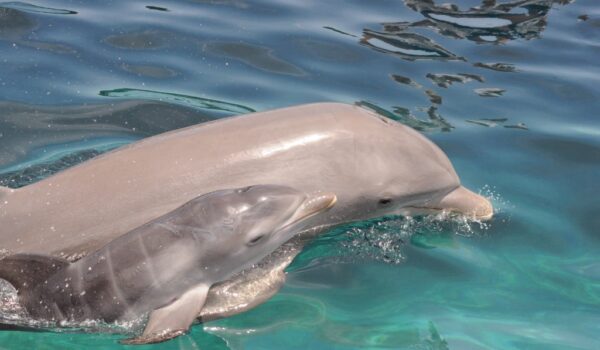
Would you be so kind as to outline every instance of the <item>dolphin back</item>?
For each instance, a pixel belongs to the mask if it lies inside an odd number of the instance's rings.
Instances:
[[[55,257],[45,255],[29,254],[18,254],[8,256],[0,260],[0,279],[4,279],[15,287],[19,293],[22,299],[27,292],[33,290],[38,284],[42,283],[57,272],[65,268],[70,264],[67,260]]]
[[[11,189],[6,187],[0,186],[0,198],[4,198],[7,197],[15,191],[16,190]]]

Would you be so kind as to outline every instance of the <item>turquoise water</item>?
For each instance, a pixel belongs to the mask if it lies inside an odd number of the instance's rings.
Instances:
[[[290,267],[287,284],[273,299],[252,311],[231,318],[195,326],[187,336],[151,347],[164,349],[600,349],[600,118],[600,7],[595,0],[451,1],[456,7],[426,0],[366,1],[259,1],[233,0],[177,1],[59,1],[3,2],[0,8],[0,182],[17,188],[118,145],[173,129],[226,116],[316,101],[357,103],[423,131],[446,151],[466,186],[491,196],[500,213],[485,228],[475,223],[393,218],[352,225],[331,231],[306,249]],[[120,335],[15,331],[0,331],[0,349],[56,349],[119,348]]]

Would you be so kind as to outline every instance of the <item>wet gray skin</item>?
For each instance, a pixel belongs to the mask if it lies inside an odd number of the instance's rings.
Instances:
[[[177,209],[116,239],[100,249],[73,263],[48,256],[19,254],[0,259],[0,277],[17,287],[20,302],[32,318],[52,321],[98,319],[108,322],[132,320],[150,312],[149,320],[141,337],[129,343],[148,343],[166,340],[178,335],[187,329],[201,311],[210,286],[226,280],[263,259],[307,226],[310,221],[334,205],[336,198],[332,193],[315,193],[309,195],[286,186],[270,185],[258,185],[240,189],[216,191],[196,198]]]

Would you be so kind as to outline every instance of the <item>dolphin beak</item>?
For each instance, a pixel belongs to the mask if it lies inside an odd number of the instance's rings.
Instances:
[[[462,186],[460,186],[436,201],[427,204],[429,207],[441,210],[446,210],[459,213],[478,220],[485,221],[491,219],[493,216],[493,207],[488,199],[469,190]]]
[[[461,214],[470,218],[480,221],[486,221],[492,219],[494,212],[493,207],[488,199],[469,190],[462,186],[460,186],[443,196],[434,200],[428,202],[421,206],[408,206],[410,215],[415,213],[414,210],[419,214],[428,214],[443,211],[447,211]]]
[[[286,223],[284,226],[287,226],[327,210],[334,206],[337,201],[337,197],[335,194],[326,192],[318,192],[320,193],[311,194],[307,196],[307,197],[292,216]]]

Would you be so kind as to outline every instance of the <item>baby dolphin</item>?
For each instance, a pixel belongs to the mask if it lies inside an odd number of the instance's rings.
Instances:
[[[99,319],[107,322],[132,320],[151,312],[142,336],[125,341],[130,344],[142,344],[164,341],[184,333],[201,312],[210,286],[226,280],[257,263],[312,223],[312,218],[332,207],[336,201],[335,194],[318,192],[309,195],[290,187],[278,185],[257,185],[244,188],[215,191],[193,199],[182,206],[127,233],[74,263],[58,258],[44,255],[16,254],[0,260],[0,278],[7,280],[18,290],[19,301],[33,318],[53,321]]]

